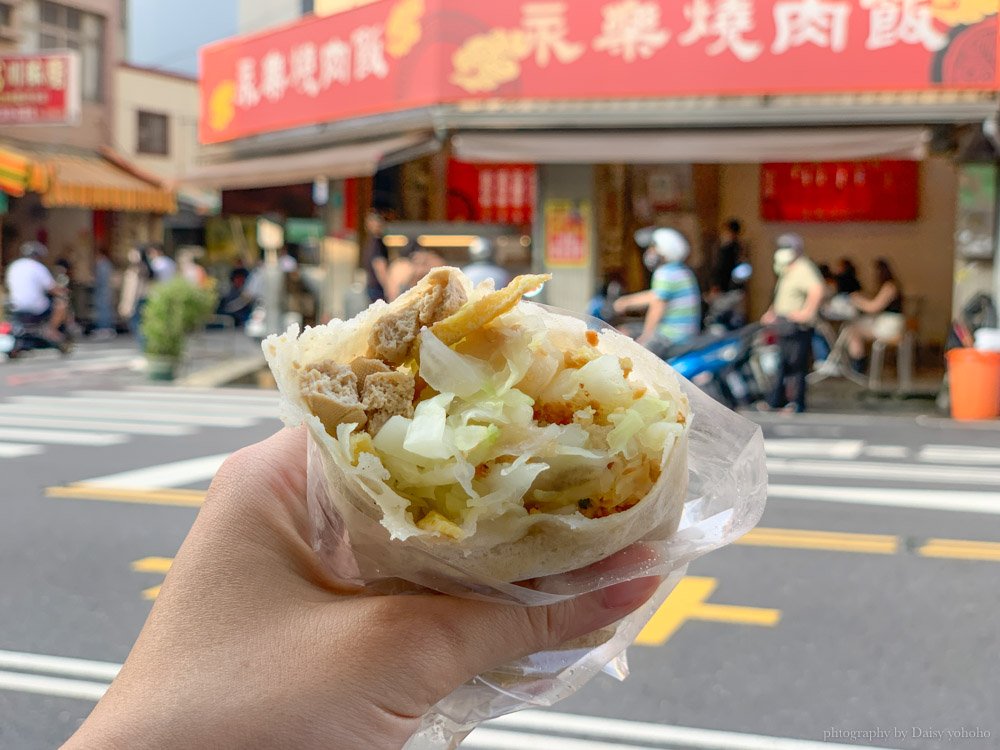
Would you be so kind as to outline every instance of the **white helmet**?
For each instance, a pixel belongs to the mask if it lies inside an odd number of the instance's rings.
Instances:
[[[690,245],[683,235],[678,230],[667,228],[653,230],[651,248],[667,262],[671,263],[682,262],[687,259],[690,253]]]

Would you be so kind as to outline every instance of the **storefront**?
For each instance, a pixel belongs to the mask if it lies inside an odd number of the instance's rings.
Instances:
[[[757,310],[768,303],[772,238],[784,231],[800,231],[817,261],[852,257],[864,274],[876,255],[890,256],[920,308],[916,313],[924,341],[940,345],[951,315],[952,277],[959,212],[959,176],[967,154],[996,159],[990,148],[980,149],[983,124],[998,112],[996,3],[882,0],[823,3],[756,1],[733,15],[711,2],[599,1],[545,3],[480,4],[459,0],[382,0],[346,12],[211,46],[203,51],[201,138],[209,147],[195,180],[215,188],[279,185],[331,177],[331,196],[342,194],[345,178],[359,177],[358,212],[387,192],[401,219],[410,222],[457,220],[458,191],[476,172],[479,196],[463,209],[470,217],[492,207],[502,188],[480,176],[524,168],[533,176],[523,224],[488,213],[488,222],[530,237],[534,267],[559,269],[546,291],[552,303],[581,310],[604,274],[623,273],[633,287],[643,280],[632,233],[645,224],[672,225],[686,232],[696,248],[693,264],[708,266],[720,224],[730,216],[741,218],[757,273],[750,289]],[[881,206],[886,196],[865,188],[870,174],[905,186],[889,198],[897,211],[859,210],[858,202]],[[507,176],[503,190],[512,197],[515,182]],[[767,186],[781,176],[781,196]],[[345,224],[331,217],[331,232]]]

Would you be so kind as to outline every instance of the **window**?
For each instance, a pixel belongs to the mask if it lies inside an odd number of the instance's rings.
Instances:
[[[314,0],[302,0],[302,11],[303,15],[314,12]]]
[[[105,26],[104,17],[44,0],[39,5],[39,12],[35,20],[24,23],[25,40],[28,49],[48,50],[57,49],[70,49],[79,51],[81,65],[81,87],[83,100],[97,102],[102,101],[104,96]]]
[[[9,4],[0,2],[0,27],[8,27],[12,26],[13,20],[13,7]]]
[[[167,115],[155,113],[139,111],[137,127],[137,153],[141,154],[166,156],[169,152],[168,143],[169,120]]]

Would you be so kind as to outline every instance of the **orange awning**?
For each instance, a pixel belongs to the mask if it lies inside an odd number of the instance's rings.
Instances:
[[[44,192],[49,188],[50,171],[46,166],[33,160],[20,152],[0,146],[0,191],[15,197],[22,197],[27,191]]]
[[[74,207],[101,210],[170,214],[176,212],[176,195],[134,175],[103,157],[59,155],[48,155],[44,162],[53,170],[53,179],[50,189],[42,195],[42,204],[49,208]]]

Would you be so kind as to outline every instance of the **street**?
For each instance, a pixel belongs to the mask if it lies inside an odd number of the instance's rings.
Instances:
[[[622,685],[603,675],[554,709],[510,716],[475,732],[464,746],[481,749],[624,750],[631,748],[708,748],[800,750],[852,746],[923,750],[996,747],[1000,731],[997,719],[1000,607],[994,594],[1000,561],[1000,434],[992,423],[964,426],[932,417],[840,415],[768,416],[759,418],[767,438],[772,490],[761,526],[737,544],[700,559],[630,651],[631,677]],[[79,726],[128,653],[214,472],[225,455],[278,429],[275,393],[249,389],[189,390],[145,385],[124,369],[130,352],[108,348],[60,361],[51,356],[0,366],[0,469],[3,477],[0,554],[0,749],[37,750],[56,747]]]

